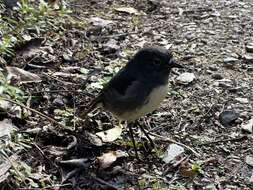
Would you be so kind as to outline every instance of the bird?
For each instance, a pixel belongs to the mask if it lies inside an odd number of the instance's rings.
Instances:
[[[168,80],[172,68],[183,68],[183,66],[177,63],[173,58],[172,53],[163,47],[152,46],[150,47],[145,47],[139,50],[127,63],[123,68],[118,71],[91,102],[88,106],[88,109],[81,116],[85,116],[90,112],[99,107],[101,107],[105,110],[110,112],[121,121],[126,121],[134,147],[136,157],[138,158],[138,155],[134,139],[132,126],[135,124],[138,119],[147,114],[152,112],[157,109],[166,96],[168,89]],[[153,145],[152,140],[142,126],[140,126],[141,129]]]

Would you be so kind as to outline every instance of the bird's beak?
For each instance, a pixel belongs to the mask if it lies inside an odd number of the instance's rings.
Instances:
[[[173,60],[171,60],[170,65],[172,68],[183,68],[185,67],[177,63]]]

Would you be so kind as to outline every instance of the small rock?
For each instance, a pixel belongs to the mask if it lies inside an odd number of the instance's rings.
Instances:
[[[253,61],[253,54],[250,54],[248,53],[243,56],[243,57],[246,62],[250,62]]]
[[[110,39],[107,43],[103,44],[103,49],[105,52],[114,53],[120,48],[117,44],[117,41],[114,39]]]
[[[238,59],[233,57],[228,57],[224,59],[224,63],[234,63],[238,61]]]
[[[217,66],[213,65],[212,65],[208,67],[210,69],[208,70],[214,71],[218,71],[218,70]]]
[[[194,74],[192,73],[186,72],[184,73],[183,73],[176,78],[176,82],[180,83],[181,84],[189,84],[190,83],[196,78]]]
[[[17,6],[18,0],[3,0],[3,2],[5,5],[7,9],[12,9],[12,8]]]
[[[115,8],[115,10],[119,12],[131,14],[136,15],[140,15],[141,13],[136,9],[132,7],[122,7],[118,8]]]
[[[247,70],[248,72],[252,72],[253,71],[253,67],[248,67]]]
[[[245,161],[248,165],[253,167],[253,157],[252,157],[248,155],[245,157]]]
[[[54,106],[60,107],[64,106],[65,103],[64,102],[62,98],[63,97],[58,97],[54,99],[52,103],[53,103]]]
[[[218,80],[224,79],[223,78],[223,76],[222,75],[218,73],[215,73],[211,75],[212,78]]]
[[[232,80],[228,79],[220,79],[222,80],[218,80],[216,85],[216,82],[215,85],[223,88],[230,88],[234,85],[233,84]]]
[[[248,99],[247,98],[243,98],[237,97],[239,98],[235,98],[236,101],[242,104],[246,104],[249,103]]]
[[[170,144],[167,149],[163,157],[163,161],[166,163],[170,163],[172,161],[177,157],[184,152],[184,148],[176,144]]]
[[[220,112],[219,119],[220,123],[224,126],[227,127],[233,122],[239,118],[239,114],[233,110],[227,110],[223,111],[221,114]]]
[[[247,132],[252,133],[253,131],[253,118],[251,119],[246,123],[243,123],[241,127],[242,130]]]
[[[113,21],[109,20],[106,20],[99,17],[92,17],[88,20],[93,24],[91,25],[101,27],[103,28],[111,24],[113,24]]]
[[[253,171],[252,174],[250,178],[249,177],[249,182],[252,183],[253,183]]]
[[[69,54],[65,53],[62,54],[64,55],[62,55],[64,60],[68,62],[72,62],[73,60],[73,59]]]
[[[246,51],[252,53],[253,53],[253,43],[248,43],[245,48],[246,48]]]
[[[217,190],[217,189],[214,184],[210,184],[205,187],[204,186],[204,190]]]

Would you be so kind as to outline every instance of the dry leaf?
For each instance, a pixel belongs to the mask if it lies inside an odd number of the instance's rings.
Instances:
[[[11,77],[9,78],[14,78],[18,80],[21,83],[40,82],[43,80],[39,77],[39,76],[35,74],[24,70],[16,67],[6,67],[8,74]]]
[[[10,134],[13,129],[15,129],[15,127],[12,123],[11,120],[7,119],[3,119],[5,120],[0,121],[0,137],[1,139],[5,138],[9,139],[10,138]]]
[[[107,153],[104,153],[102,156],[98,157],[97,156],[98,163],[99,161],[100,168],[104,169],[110,167],[110,165],[116,161],[117,157],[116,153],[115,151],[111,151]]]
[[[106,153],[105,152],[102,156],[98,157],[97,156],[98,163],[99,161],[100,168],[104,169],[110,167],[112,163],[114,163],[117,159],[118,158],[123,157],[127,157],[128,155],[127,153],[120,150],[116,151],[110,151]]]
[[[122,131],[122,127],[121,126],[117,126],[117,127],[104,131],[96,133],[96,135],[100,137],[101,138],[103,142],[112,142],[114,141],[121,136]]]

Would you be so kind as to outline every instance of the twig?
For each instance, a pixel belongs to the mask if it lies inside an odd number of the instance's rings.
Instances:
[[[56,164],[49,159],[42,150],[36,143],[32,143],[32,144],[40,153],[48,162],[58,170],[59,169]]]
[[[24,105],[13,100],[7,98],[3,98],[1,97],[0,99],[7,101],[22,107],[23,108],[24,108],[30,111],[35,113],[51,122],[59,126],[60,127],[65,128],[65,126],[61,124],[52,118],[34,109],[28,107]]]
[[[212,141],[199,144],[198,143],[199,146],[206,145],[214,144],[223,142],[234,141],[239,141],[245,139],[246,140],[248,138],[245,134],[244,136],[233,138],[224,139],[220,140]]]
[[[151,135],[155,137],[157,137],[164,141],[166,141],[177,144],[184,147],[189,150],[193,153],[198,157],[202,156],[190,147],[182,143],[176,141],[172,139],[165,137],[159,135],[154,133],[148,133]]]

